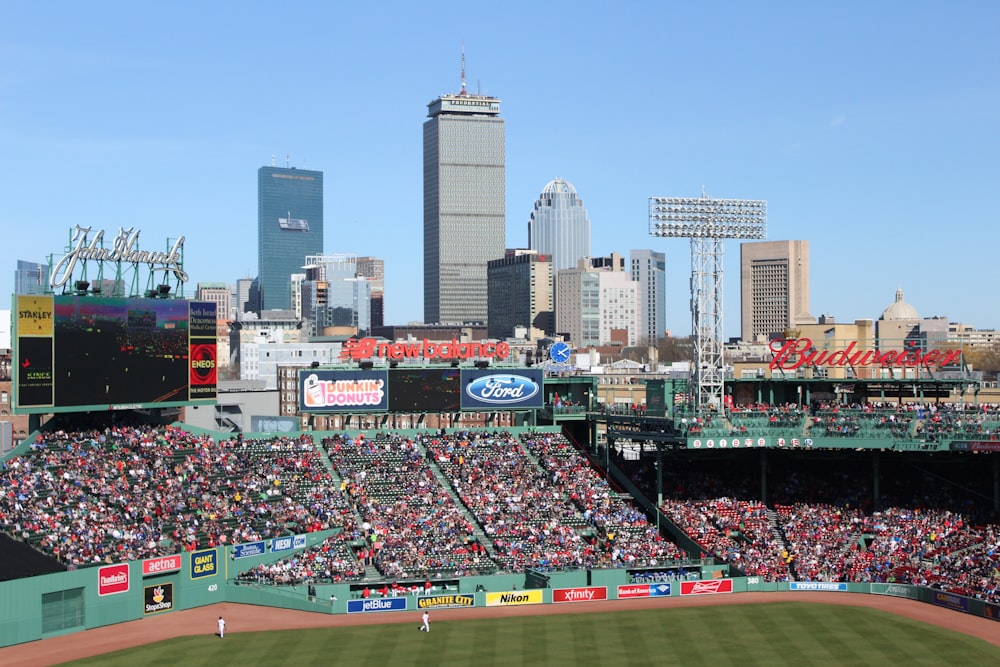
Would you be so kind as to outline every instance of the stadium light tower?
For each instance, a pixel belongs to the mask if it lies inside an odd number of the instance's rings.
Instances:
[[[710,199],[704,193],[699,198],[649,198],[649,231],[652,236],[662,238],[689,238],[691,242],[691,296],[692,330],[695,341],[693,352],[692,382],[689,390],[696,409],[700,411],[711,408],[721,409],[724,388],[723,323],[723,295],[722,290],[724,239],[762,240],[767,236],[766,200]]]

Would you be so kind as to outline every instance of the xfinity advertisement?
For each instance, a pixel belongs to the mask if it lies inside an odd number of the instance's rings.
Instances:
[[[482,369],[480,370],[462,370],[461,377],[462,388],[461,405],[462,410],[494,410],[543,408],[543,369]]]

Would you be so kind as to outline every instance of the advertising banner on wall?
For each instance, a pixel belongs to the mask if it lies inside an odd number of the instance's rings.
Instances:
[[[189,357],[190,369],[189,396],[191,400],[213,399],[217,398],[217,304],[210,302],[192,302],[189,306]]]
[[[690,581],[681,582],[681,596],[733,593],[733,581],[730,579],[714,579],[712,580]]]
[[[266,552],[266,545],[265,541],[262,540],[253,542],[240,544],[233,547],[231,558],[238,559],[248,557],[264,555]]]
[[[387,598],[367,599],[361,600],[353,599],[347,601],[347,613],[362,613],[392,611],[403,611],[407,609],[407,598]]]
[[[16,362],[12,370],[15,383],[16,405],[24,407],[53,406],[54,401],[53,348],[54,328],[53,321],[53,298],[49,296],[39,296],[17,295],[16,300],[15,326],[17,347]]]
[[[313,414],[318,413],[347,412],[373,412],[386,411],[388,407],[388,372],[383,370],[378,371],[366,370],[349,371],[313,370],[301,370],[299,376],[299,388],[300,412]]]
[[[197,579],[205,577],[215,576],[218,572],[218,565],[217,550],[214,548],[210,549],[192,552],[190,562],[190,566],[191,570],[190,575],[190,579]]]
[[[496,410],[542,408],[544,403],[543,380],[543,370],[539,368],[523,369],[492,369],[462,370],[461,375],[462,392],[461,397],[461,409],[466,410]]]
[[[172,583],[165,583],[144,587],[144,605],[143,614],[150,614],[173,610],[174,605],[173,602],[174,596]]]
[[[487,593],[485,603],[486,607],[505,606],[513,606],[535,604],[543,604],[543,591],[535,589],[526,591],[515,591]]]
[[[596,601],[602,601],[607,600],[607,587],[601,586],[593,586],[589,587],[563,588],[553,589],[552,603],[566,603]]]
[[[143,576],[148,576],[162,574],[180,570],[182,566],[182,559],[179,553],[174,555],[147,559],[142,562]]]
[[[474,596],[466,594],[441,594],[443,595],[423,596],[417,597],[417,609],[466,607],[470,608],[475,606],[475,600]]]
[[[98,571],[98,595],[102,596],[127,592],[130,586],[129,575],[130,572],[128,563],[122,563],[101,567]]]

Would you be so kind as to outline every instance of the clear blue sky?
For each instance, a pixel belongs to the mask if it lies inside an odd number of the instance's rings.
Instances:
[[[12,293],[15,259],[38,261],[63,250],[76,223],[115,233],[119,227],[138,227],[142,249],[163,250],[168,239],[184,235],[189,295],[197,283],[256,275],[256,172],[271,161],[325,172],[325,252],[375,255],[386,260],[386,322],[399,324],[422,318],[422,126],[430,100],[460,88],[460,50],[465,46],[469,90],[501,98],[507,144],[507,246],[525,247],[531,206],[547,182],[559,176],[574,184],[591,216],[593,255],[646,247],[667,253],[667,325],[677,336],[690,334],[690,242],[648,236],[648,199],[652,196],[699,196],[768,200],[770,240],[805,239],[811,243],[811,313],[844,321],[878,317],[900,287],[921,316],[943,316],[981,328],[1000,328],[994,277],[1000,257],[1000,2],[964,2],[451,2],[7,2],[0,9],[0,229],[5,242],[0,265],[0,294]],[[725,334],[739,333],[739,244],[726,242]]]

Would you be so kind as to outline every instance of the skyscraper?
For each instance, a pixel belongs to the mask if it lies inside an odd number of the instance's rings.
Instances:
[[[525,327],[528,340],[536,340],[552,333],[553,327],[553,288],[551,266],[548,255],[542,255],[532,250],[508,249],[504,257],[488,262],[488,282],[489,304],[488,334],[490,338],[502,339],[514,336],[516,327]]]
[[[748,342],[765,339],[771,334],[780,333],[801,323],[811,323],[815,321],[809,313],[809,249],[808,240],[792,241],[774,241],[741,243],[741,338]]]
[[[230,316],[235,319],[244,312],[254,312],[255,309],[251,301],[251,291],[256,278],[250,277],[238,278],[233,294],[233,312]]]
[[[371,327],[380,327],[384,325],[384,260],[369,256],[357,257],[357,276],[366,278],[370,282],[371,296]]]
[[[553,271],[576,268],[578,258],[590,256],[590,223],[589,216],[573,185],[567,181],[557,178],[546,185],[535,204],[528,223],[529,248],[552,258]]]
[[[302,271],[306,255],[323,254],[323,176],[322,172],[270,166],[258,170],[258,297],[257,311],[278,309],[283,310],[292,309],[291,286],[291,275]]]
[[[504,120],[499,117],[500,99],[468,94],[465,87],[464,55],[460,93],[443,95],[428,105],[428,119],[423,126],[424,172],[424,323],[482,323],[487,321],[487,261],[505,256],[505,143]]]
[[[48,265],[22,260],[17,260],[15,272],[15,293],[24,295],[37,294],[43,294],[49,289],[48,284]]]
[[[624,343],[635,346],[640,335],[640,315],[639,288],[625,269],[623,258],[615,252],[610,257],[594,258],[580,258],[575,269],[565,269],[557,272],[555,281],[556,303],[556,334],[568,334],[570,342],[579,347],[602,345],[611,343],[617,332],[625,331]]]
[[[649,344],[655,345],[656,341],[665,336],[665,254],[648,250],[630,250],[630,263],[632,280],[638,284],[641,305],[640,318],[640,338],[645,338]]]
[[[358,274],[358,257],[347,254],[330,255],[311,255],[306,258],[305,279],[302,284],[302,318],[307,321],[311,335],[331,335],[367,333],[371,328],[371,281]]]

